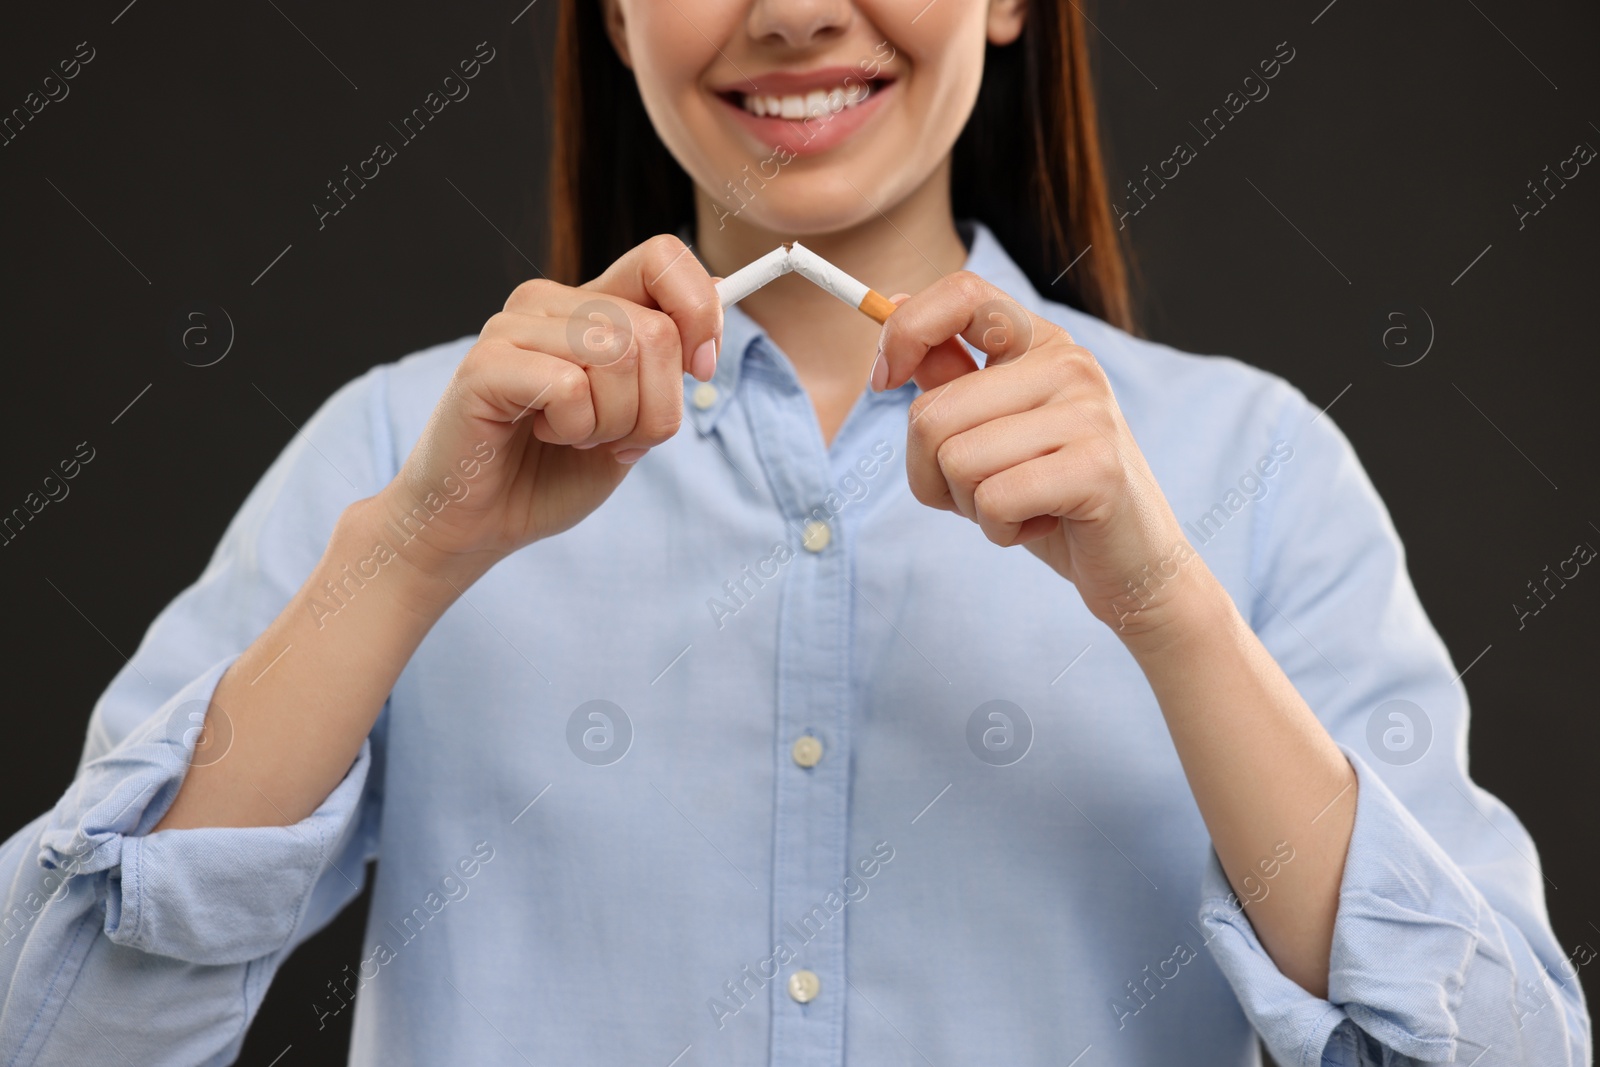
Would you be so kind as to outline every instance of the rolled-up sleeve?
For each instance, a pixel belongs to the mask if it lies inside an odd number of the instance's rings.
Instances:
[[[180,787],[198,739],[199,727],[184,708],[203,709],[232,656],[180,691],[115,749],[83,766],[71,791],[58,803],[40,837],[38,863],[45,869],[78,876],[107,871],[104,933],[114,943],[154,954],[202,964],[244,963],[285,947],[296,928],[302,907],[283,907],[284,902],[309,903],[310,889],[349,840],[370,763],[370,742],[365,742],[352,769],[318,809],[301,822],[283,827],[196,828],[191,831],[149,833]]]
[[[1211,951],[1252,1022],[1282,1067],[1343,1067],[1442,1062],[1549,1067],[1590,1063],[1591,1026],[1574,966],[1560,950],[1545,910],[1542,872],[1532,839],[1506,806],[1470,781],[1467,770],[1467,698],[1451,658],[1419,603],[1390,517],[1345,436],[1297,391],[1286,386],[1277,435],[1294,449],[1274,492],[1257,515],[1247,612],[1253,628],[1342,749],[1356,773],[1355,819],[1341,880],[1326,999],[1310,994],[1281,973],[1264,950],[1214,854],[1203,876],[1201,914]]]
[[[320,559],[338,517],[350,503],[376,492],[393,474],[381,367],[336,391],[295,437],[252,490],[199,579],[164,609],[94,708],[78,773],[53,808],[0,844],[0,971],[7,991],[0,1005],[0,1065],[136,1062],[143,1064],[231,1064],[272,975],[287,954],[359,894],[367,860],[375,855],[384,715],[333,792],[308,817],[286,826],[152,829],[170,807],[193,760],[225,760],[232,732],[224,709],[209,706],[223,674],[290,600]]]

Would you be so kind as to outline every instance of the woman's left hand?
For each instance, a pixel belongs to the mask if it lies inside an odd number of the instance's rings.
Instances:
[[[924,504],[958,513],[978,523],[988,538],[1001,546],[1023,544],[1076,586],[1089,610],[1125,640],[1150,640],[1205,613],[1188,609],[1221,589],[1189,543],[1123,418],[1107,378],[1094,356],[1060,327],[1027,311],[990,283],[970,272],[957,272],[905,299],[884,325],[872,387],[893,388],[913,378],[924,391],[910,407],[906,465],[912,492]],[[957,337],[988,354],[981,370]]]

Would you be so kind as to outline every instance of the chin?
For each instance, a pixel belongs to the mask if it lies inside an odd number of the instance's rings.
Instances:
[[[750,225],[781,234],[799,236],[831,233],[846,230],[867,222],[876,217],[877,211],[846,186],[851,201],[842,202],[835,196],[821,196],[791,197],[787,203],[767,205],[767,210],[757,212],[753,203],[736,217]]]
[[[802,173],[790,166],[765,183],[754,176],[753,166],[735,195],[726,185],[703,190],[713,205],[713,221],[720,219],[723,226],[740,223],[775,233],[799,237],[847,230],[876,218],[880,210],[888,214],[899,199],[878,177],[882,172],[864,164],[846,168],[839,164]]]

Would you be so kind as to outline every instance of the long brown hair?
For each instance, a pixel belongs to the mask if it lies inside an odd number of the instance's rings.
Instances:
[[[953,149],[952,202],[956,218],[975,218],[987,224],[1040,293],[1130,331],[1138,329],[1130,291],[1128,252],[1113,221],[1099,135],[1083,14],[1075,0],[1031,0],[1021,40],[1005,47],[988,46],[981,89],[973,113]],[[656,135],[641,101],[634,77],[617,55],[605,31],[601,0],[559,0],[551,104],[553,116],[548,198],[548,275],[571,285],[599,275],[624,252],[653,234],[676,232],[693,222],[692,183]]]

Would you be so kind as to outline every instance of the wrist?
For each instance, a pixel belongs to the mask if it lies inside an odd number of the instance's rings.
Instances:
[[[444,613],[459,596],[499,560],[487,553],[457,554],[440,551],[418,534],[412,510],[400,500],[390,485],[373,496],[351,503],[338,520],[330,550],[338,544],[344,563],[367,581],[383,576],[384,584],[397,604],[432,621]]]
[[[1173,575],[1152,588],[1155,583],[1145,582],[1126,596],[1108,623],[1132,655],[1141,662],[1179,654],[1202,643],[1228,635],[1235,624],[1242,622],[1231,595],[1198,555],[1185,541]],[[1164,577],[1165,569],[1156,573]]]

